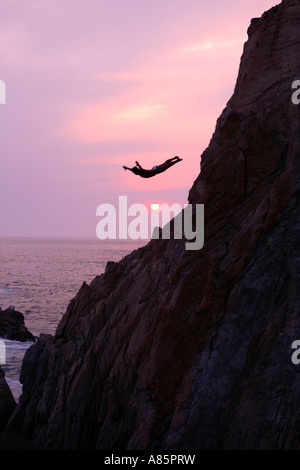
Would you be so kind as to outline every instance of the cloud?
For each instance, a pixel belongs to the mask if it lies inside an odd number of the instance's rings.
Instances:
[[[69,122],[66,127],[66,131],[70,138],[84,142],[108,142],[117,140],[128,141],[137,139],[146,138],[150,136],[158,138],[164,132],[162,127],[167,114],[166,108],[162,105],[137,104],[129,107],[129,103],[134,100],[129,99],[127,104],[122,106],[119,102],[100,103],[94,106],[88,106],[79,110],[76,117]]]
[[[146,121],[152,119],[157,119],[167,115],[165,107],[161,105],[146,105],[144,106],[140,106],[132,107],[122,110],[114,116],[116,120],[125,121],[131,121],[135,122]]]
[[[0,55],[2,66],[2,71],[4,68],[4,64],[7,66],[18,66],[20,62],[20,57],[24,52],[28,44],[27,36],[21,28],[17,28],[13,25],[9,24],[2,27],[0,31]]]
[[[200,43],[192,44],[188,46],[183,47],[178,51],[185,52],[195,52],[209,50],[225,48],[239,46],[242,44],[245,39],[244,37],[239,37],[239,38],[231,40],[222,40],[218,41],[214,40],[206,40]]]
[[[100,73],[93,76],[93,87],[97,90],[97,82],[100,90],[108,86],[110,89],[107,95],[102,94],[101,98],[92,104],[82,102],[72,108],[72,112],[62,132],[69,139],[86,143],[97,142],[108,142],[121,140],[129,142],[138,139],[154,139],[158,141],[162,139],[183,138],[195,139],[201,127],[206,126],[205,121],[216,118],[220,110],[216,105],[216,101],[223,89],[227,93],[232,81],[232,61],[237,63],[239,55],[234,47],[229,57],[218,57],[218,62],[211,54],[199,60],[192,57],[191,51],[199,50],[200,45],[192,47],[185,47],[180,49],[162,50],[137,66],[120,73]],[[206,116],[202,119],[201,112],[206,106]],[[241,49],[241,43],[235,43],[237,48]],[[222,81],[220,82],[220,70],[222,70]],[[123,88],[125,82],[128,88]],[[224,98],[229,99],[230,95]]]

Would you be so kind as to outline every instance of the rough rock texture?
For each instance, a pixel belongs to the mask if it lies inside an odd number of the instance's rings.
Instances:
[[[23,342],[28,341],[35,341],[35,338],[26,327],[24,320],[24,315],[20,312],[15,310],[14,305],[4,310],[0,309],[0,337],[6,339],[19,341]]]
[[[53,337],[43,336],[27,351],[22,369],[23,395],[7,429],[20,430],[36,444],[48,449],[173,449],[300,449],[300,367],[291,362],[292,342],[300,338],[300,183],[299,108],[291,102],[291,83],[300,77],[300,1],[285,0],[250,24],[234,93],[219,119],[213,137],[201,160],[201,171],[189,193],[189,203],[205,203],[205,244],[201,251],[186,251],[183,240],[155,240],[117,263],[109,263],[105,273],[88,285],[84,284],[68,308]]]
[[[0,365],[0,432],[3,430],[7,422],[10,417],[16,406],[16,403],[10,390],[5,379],[5,374],[3,370],[2,370]]]

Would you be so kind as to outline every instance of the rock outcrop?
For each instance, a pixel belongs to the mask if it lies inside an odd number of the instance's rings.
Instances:
[[[11,391],[5,379],[5,374],[3,370],[2,370],[0,365],[0,433],[4,428],[12,413],[17,405],[14,399]]]
[[[154,240],[117,263],[109,263],[104,274],[95,278],[90,285],[84,284],[69,306],[53,337],[42,335],[26,353],[22,370],[23,393],[6,429],[20,431],[37,445],[47,449],[177,450],[210,449],[300,449],[299,410],[300,366],[292,362],[292,343],[300,338],[300,298],[299,294],[300,270],[300,110],[291,100],[293,80],[300,79],[299,51],[300,5],[299,0],[283,0],[281,4],[251,22],[234,93],[219,119],[213,136],[201,159],[201,171],[188,194],[190,204],[205,204],[205,244],[200,251],[187,251],[183,240]]]
[[[35,338],[25,325],[24,316],[21,312],[15,310],[14,306],[11,306],[3,311],[0,307],[0,338],[19,341],[23,342],[30,341],[35,341]]]

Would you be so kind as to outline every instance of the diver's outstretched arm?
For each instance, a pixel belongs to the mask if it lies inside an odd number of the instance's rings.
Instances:
[[[127,167],[128,166],[123,166],[124,170],[129,170],[133,172],[134,172],[135,167],[131,168]]]

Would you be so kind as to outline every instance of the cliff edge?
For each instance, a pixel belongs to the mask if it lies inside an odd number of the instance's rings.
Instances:
[[[154,240],[117,263],[109,263],[104,274],[95,278],[90,285],[84,284],[70,304],[54,336],[41,335],[25,355],[21,375],[23,394],[7,425],[7,431],[20,432],[37,446],[47,449],[166,450],[219,449],[300,449],[299,409],[300,367],[292,362],[292,343],[300,338],[300,276],[300,132],[299,107],[292,103],[292,82],[300,78],[299,52],[300,4],[297,0],[283,0],[280,4],[250,23],[234,93],[220,117],[210,143],[201,158],[201,170],[189,193],[190,204],[205,204],[205,241],[202,250],[187,251],[182,240]]]

